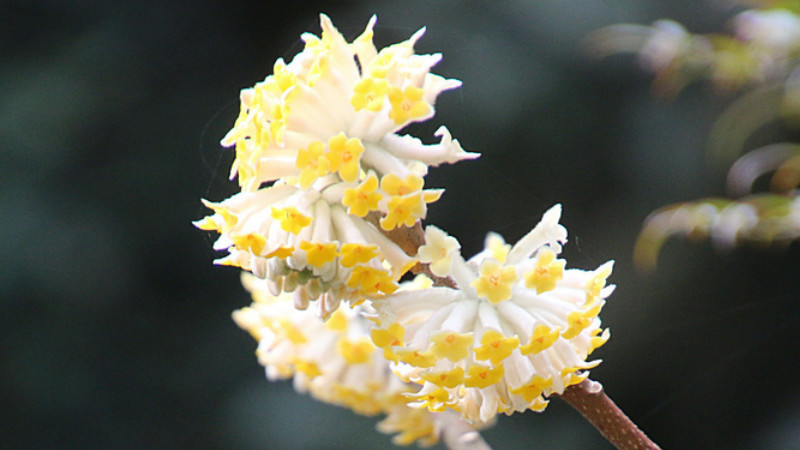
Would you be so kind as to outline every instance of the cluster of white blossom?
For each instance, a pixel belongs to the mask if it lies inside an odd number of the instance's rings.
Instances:
[[[463,150],[445,127],[438,128],[438,144],[426,145],[413,136],[399,134],[408,124],[433,118],[435,100],[442,91],[458,87],[460,82],[430,73],[441,54],[415,54],[414,47],[424,28],[407,40],[378,50],[373,43],[374,17],[356,40],[349,43],[323,14],[321,36],[303,34],[305,48],[288,63],[278,59],[270,76],[241,93],[241,113],[221,144],[236,149],[230,176],[237,178],[242,191],[218,203],[204,202],[214,213],[196,222],[199,228],[220,233],[214,248],[228,253],[216,262],[247,270],[243,280],[255,303],[234,313],[234,321],[259,341],[257,354],[270,379],[293,378],[297,390],[365,414],[388,414],[379,429],[399,433],[395,442],[433,444],[439,437],[435,413],[452,409],[477,426],[491,422],[498,413],[545,409],[547,397],[585,379],[599,361],[587,362],[588,355],[608,339],[609,331],[601,329],[598,315],[613,286],[606,286],[610,262],[593,271],[567,269],[558,257],[567,232],[559,223],[560,205],[552,208],[532,231],[512,246],[490,233],[485,250],[467,261],[461,255],[458,241],[432,225],[425,228],[424,243],[415,254],[390,231],[400,228],[412,233],[443,190],[423,187],[428,167],[478,157]],[[400,278],[414,266],[428,268],[446,287],[422,275],[406,283]]]

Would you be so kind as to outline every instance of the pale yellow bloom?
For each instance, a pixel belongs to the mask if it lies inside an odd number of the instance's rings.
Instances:
[[[452,255],[460,249],[460,245],[456,239],[447,235],[445,232],[434,226],[430,225],[425,228],[425,244],[419,248],[417,255],[421,262],[430,264],[430,269],[433,274],[442,277],[447,276],[451,269],[453,260]]]
[[[310,301],[319,300],[316,305],[318,314],[325,318],[337,308],[342,300],[355,303],[394,292],[398,288],[397,281],[416,262],[396,244],[383,234],[372,224],[356,215],[348,214],[342,202],[344,192],[333,189],[321,192],[280,182],[254,192],[241,192],[220,203],[204,202],[215,213],[195,223],[200,228],[217,231],[220,235],[213,247],[218,250],[228,250],[228,255],[216,261],[219,264],[239,266],[266,280],[273,292],[293,292],[296,307],[306,309]]]
[[[394,441],[401,445],[413,444],[432,445],[438,441],[439,426],[434,415],[427,411],[411,408],[407,404],[405,396],[418,390],[419,386],[404,383],[390,371],[389,364],[370,337],[372,322],[364,317],[364,306],[338,309],[325,323],[310,311],[301,311],[294,308],[292,298],[286,294],[273,296],[266,281],[243,272],[243,283],[254,299],[252,305],[233,312],[233,319],[241,328],[249,332],[258,343],[257,356],[260,363],[265,367],[268,378],[274,380],[291,378],[296,390],[302,393],[307,392],[318,400],[350,409],[357,413],[366,415],[387,414],[386,418],[378,424],[378,429],[384,433],[395,434]]]
[[[556,206],[546,213],[538,225],[513,246],[507,246],[498,235],[491,235],[484,250],[466,262],[458,252],[450,252],[451,264],[442,276],[450,277],[459,288],[432,287],[422,290],[406,290],[402,287],[392,295],[371,302],[378,312],[379,328],[372,331],[373,342],[395,361],[393,369],[400,378],[423,385],[418,393],[407,395],[411,405],[435,411],[454,410],[473,423],[488,423],[499,413],[529,410],[542,411],[547,404],[547,397],[583,380],[599,361],[587,361],[588,354],[607,341],[610,332],[601,329],[598,314],[614,286],[606,286],[606,278],[611,274],[611,262],[593,271],[565,269],[556,257],[566,239],[566,230],[559,224],[560,206]],[[439,236],[429,240],[441,242],[443,238]]]
[[[297,177],[301,186],[306,188],[330,171],[338,174],[341,180],[349,183],[358,181],[360,174],[372,170],[379,176],[391,173],[404,177],[410,174],[425,175],[428,167],[478,156],[465,152],[443,126],[435,133],[442,138],[438,144],[424,145],[415,137],[396,134],[409,123],[427,120],[434,116],[434,102],[442,91],[460,87],[460,82],[430,73],[431,68],[441,60],[441,55],[419,55],[414,52],[414,45],[423,33],[422,29],[406,41],[378,50],[373,43],[374,16],[365,30],[353,43],[348,43],[326,15],[321,15],[321,36],[306,33],[302,37],[306,47],[287,64],[281,59],[274,66],[274,72],[253,87],[242,90],[240,114],[231,130],[221,142],[224,147],[234,146],[237,152],[230,176],[237,177],[243,190],[256,190],[264,183],[287,177]]]

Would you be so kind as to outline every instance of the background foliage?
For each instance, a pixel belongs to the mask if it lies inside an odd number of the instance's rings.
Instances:
[[[616,259],[612,282],[618,285],[601,318],[612,330],[612,340],[596,353],[606,361],[591,373],[632,418],[665,448],[786,448],[799,446],[800,388],[796,381],[800,284],[800,255],[796,244],[779,254],[749,247],[719,255],[706,243],[674,242],[662,251],[658,271],[646,276],[633,270],[632,249],[643,219],[661,205],[724,193],[724,173],[705,166],[705,142],[714,120],[732,99],[716,97],[706,85],[694,85],[669,102],[651,96],[650,77],[639,71],[632,56],[591,59],[580,41],[592,30],[618,22],[649,23],[661,17],[676,19],[695,32],[717,31],[741,8],[721,1],[687,2],[610,0],[518,1],[378,1],[328,4],[323,2],[171,1],[41,1],[0,3],[0,243],[0,430],[0,439],[7,448],[389,448],[389,438],[372,431],[373,421],[295,394],[288,383],[268,384],[254,356],[255,343],[228,318],[232,310],[250,303],[234,269],[213,267],[212,237],[189,224],[204,214],[198,198],[225,199],[235,186],[225,180],[232,154],[217,145],[238,112],[238,90],[264,78],[279,55],[289,59],[300,47],[300,32],[318,33],[317,13],[324,10],[347,37],[358,35],[372,13],[378,13],[377,43],[402,41],[421,26],[429,27],[419,50],[445,54],[437,73],[464,81],[462,89],[441,95],[437,116],[414,133],[429,136],[444,123],[469,151],[482,152],[481,160],[435,169],[425,184],[448,189],[442,200],[430,208],[429,221],[459,237],[468,256],[478,250],[487,230],[497,230],[513,243],[553,204],[561,201],[570,238],[565,254],[570,266],[585,268]],[[495,448],[608,448],[601,438],[566,405],[555,400],[545,413],[504,418],[485,436]]]

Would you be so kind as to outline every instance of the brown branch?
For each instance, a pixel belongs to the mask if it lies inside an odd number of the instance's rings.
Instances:
[[[420,246],[424,245],[425,241],[424,230],[423,232],[421,221],[418,220],[412,227],[408,227],[400,225],[393,229],[389,230],[382,228],[379,222],[382,216],[379,212],[373,211],[364,218],[370,222],[373,226],[403,249],[409,256],[415,256]]]
[[[421,221],[418,220],[413,227],[399,226],[391,230],[385,230],[380,226],[379,221],[381,217],[378,212],[372,212],[365,218],[371,223],[380,231],[391,240],[401,247],[404,252],[411,256],[417,255],[419,247],[425,244],[425,235],[422,226]],[[429,264],[418,263],[409,270],[414,274],[422,273],[433,280],[435,286],[445,286],[455,289],[458,287],[450,277],[440,277],[433,274],[429,268]]]
[[[576,385],[568,387],[560,397],[578,411],[612,444],[619,449],[629,450],[648,449],[659,449],[660,447],[648,438],[605,393],[600,383],[588,379]]]

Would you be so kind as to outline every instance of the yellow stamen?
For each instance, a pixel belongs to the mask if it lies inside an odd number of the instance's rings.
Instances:
[[[306,252],[306,260],[308,264],[318,268],[329,262],[333,261],[338,256],[338,252],[337,250],[338,244],[334,242],[330,243],[313,243],[306,241],[302,241],[300,244],[300,248]]]
[[[393,120],[398,125],[408,122],[410,120],[424,116],[430,113],[431,109],[430,105],[422,99],[424,93],[423,89],[412,86],[407,86],[404,90],[397,87],[392,87],[389,92],[389,100],[391,104],[391,109],[389,112],[389,118]]]
[[[346,362],[350,364],[360,364],[369,362],[375,347],[366,336],[356,339],[341,338],[337,342],[337,350],[341,356],[345,358]]]
[[[382,199],[383,195],[376,191],[378,187],[378,181],[375,173],[371,173],[358,187],[345,189],[342,204],[348,207],[347,213],[360,217],[364,217],[371,211],[377,210],[379,201]]]
[[[329,162],[329,170],[332,172],[338,172],[341,178],[347,182],[353,182],[357,179],[360,169],[360,157],[364,150],[364,147],[359,138],[347,138],[345,134],[340,132],[340,133],[330,138],[328,142],[329,151],[325,155]]]
[[[475,360],[490,360],[493,365],[496,365],[512,354],[513,350],[519,347],[519,336],[507,337],[496,330],[488,329],[484,333],[481,339],[481,346],[474,348]]]
[[[307,189],[316,179],[326,175],[330,172],[330,160],[323,154],[324,146],[323,142],[316,141],[309,144],[307,148],[301,148],[297,154],[295,166],[302,171],[299,178],[300,184],[303,189]]]
[[[558,327],[551,329],[547,326],[543,324],[539,324],[535,328],[528,344],[520,347],[521,353],[525,355],[533,353],[534,354],[538,353],[548,348],[553,345],[560,335],[560,328]]]
[[[469,350],[474,341],[473,333],[460,333],[449,331],[443,331],[431,335],[432,344],[430,350],[439,358],[446,358],[454,362],[460,361],[469,355]]]
[[[375,245],[367,245],[352,243],[342,245],[341,250],[341,258],[340,262],[342,266],[347,268],[355,266],[357,264],[362,264],[366,263],[378,255],[378,247]]]
[[[271,213],[271,217],[276,220],[280,221],[281,227],[284,231],[290,232],[297,235],[302,229],[311,224],[313,218],[303,215],[296,207],[288,206],[290,207],[280,208],[273,207]]]
[[[426,381],[428,381],[440,387],[454,388],[464,382],[464,371],[462,367],[457,367],[448,371],[437,371],[425,372],[421,374],[421,378]]]
[[[421,195],[417,194],[418,195],[392,196],[387,205],[388,211],[387,215],[380,222],[381,227],[385,230],[391,230],[400,225],[409,227],[414,226],[418,218],[422,217],[424,213],[424,205]]]
[[[563,278],[563,273],[566,261],[562,260],[557,260],[553,251],[546,248],[541,252],[536,263],[535,267],[524,275],[526,287],[536,289],[537,293],[541,293],[553,290],[556,286],[557,282]]]
[[[464,386],[469,387],[484,388],[497,383],[503,378],[504,372],[504,366],[500,365],[492,367],[486,367],[475,365],[469,367],[467,373],[467,377],[464,382]]]
[[[263,235],[256,233],[250,233],[250,234],[231,237],[235,246],[242,250],[249,251],[256,255],[260,255],[266,244],[266,239]]]
[[[487,298],[493,305],[511,298],[513,283],[518,280],[515,266],[501,267],[496,261],[488,260],[481,265],[480,272],[480,277],[472,281],[471,285],[476,291],[479,297]]]
[[[394,352],[398,359],[398,360],[419,368],[429,368],[434,366],[437,360],[436,356],[430,351],[421,351],[405,348],[398,348],[394,350]]]
[[[377,112],[381,110],[383,106],[384,100],[389,91],[388,81],[384,79],[367,76],[354,85],[354,94],[351,98],[351,103],[356,111],[363,109],[373,112]]]
[[[552,385],[552,377],[544,378],[538,375],[534,375],[530,381],[526,384],[517,388],[512,388],[510,393],[522,395],[526,402],[531,402],[542,394],[545,389],[549,389]]]

